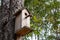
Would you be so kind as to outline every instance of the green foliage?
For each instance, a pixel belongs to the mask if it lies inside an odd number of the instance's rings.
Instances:
[[[47,37],[48,39],[49,40],[57,39],[56,38],[56,37],[52,35],[51,35]]]
[[[27,7],[29,9],[33,16],[31,20],[31,29],[32,27],[35,31],[32,32],[34,33],[29,34],[32,38],[32,34],[38,35],[37,36],[38,38],[36,39],[38,40],[38,39],[41,40],[54,40],[55,39],[56,40],[56,36],[55,38],[56,33],[56,32],[60,26],[57,25],[60,24],[60,1],[54,0],[26,0],[25,3],[25,7]],[[55,35],[51,35],[54,33]],[[60,32],[58,33],[59,35],[60,33]],[[39,39],[40,37],[42,39]],[[39,35],[41,36],[38,36]],[[45,38],[46,39],[44,39],[44,38]]]

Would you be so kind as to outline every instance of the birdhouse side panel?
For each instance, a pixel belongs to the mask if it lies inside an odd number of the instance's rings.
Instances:
[[[19,29],[20,31],[21,26],[21,22],[22,20],[21,19],[22,17],[20,13],[16,18],[15,23],[15,31],[16,33]]]

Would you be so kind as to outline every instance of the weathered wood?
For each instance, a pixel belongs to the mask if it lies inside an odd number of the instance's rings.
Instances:
[[[24,26],[26,27],[24,27],[20,29],[16,32],[17,36],[24,36],[28,34],[33,31],[31,28]]]
[[[7,36],[11,33],[8,33],[7,27],[11,27],[9,26],[5,26],[5,22],[8,20],[4,18],[7,14],[9,17],[9,5],[10,1],[9,3],[10,0],[2,0],[1,12],[0,15],[1,13],[0,17],[1,19],[0,20],[2,20],[0,23],[0,29],[1,27],[0,32],[0,40],[8,40],[8,38],[10,39],[9,40],[12,38],[9,38],[10,36],[9,37]],[[1,26],[1,24],[2,24],[2,25]],[[6,30],[5,31],[5,29],[6,29]]]
[[[14,33],[15,29],[15,21],[14,20],[16,19],[11,19],[10,21],[9,17],[10,19],[12,15],[13,14],[19,10],[17,9],[21,9],[24,5],[24,0],[2,0],[2,1],[1,14],[0,12],[1,16],[0,14],[0,20],[1,20],[7,15],[8,15],[8,21],[10,22],[6,22],[8,23],[3,26],[2,24],[1,26],[2,22],[0,22],[0,40],[17,40],[15,39],[16,35],[15,37],[15,31]],[[20,39],[22,40],[22,38]],[[19,2],[18,3],[18,1],[19,1]],[[5,19],[4,18],[4,20],[5,20]]]
[[[19,10],[21,10],[24,6],[24,0],[11,0],[11,9],[13,14],[14,14]],[[18,37],[20,38],[19,40],[22,40],[22,37]],[[19,39],[17,37],[17,40]]]
[[[5,17],[0,20],[0,24],[4,25],[7,24],[8,20],[8,16]]]
[[[24,6],[24,0],[11,0],[11,9],[13,14],[14,14],[18,11],[22,9]]]

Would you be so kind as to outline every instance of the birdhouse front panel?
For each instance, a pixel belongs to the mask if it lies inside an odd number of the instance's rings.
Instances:
[[[21,27],[30,27],[30,17],[27,17],[29,15],[28,11],[25,9],[22,11],[22,26]],[[27,17],[27,18],[26,17]]]

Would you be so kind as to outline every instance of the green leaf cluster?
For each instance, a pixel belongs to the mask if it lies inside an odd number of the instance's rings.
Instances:
[[[34,34],[35,36],[37,36],[37,37],[34,38],[37,38],[38,40],[56,40],[56,39],[59,39],[57,38],[57,34],[60,34],[60,32],[57,32],[60,31],[60,30],[58,30],[60,28],[60,1],[57,0],[27,0],[25,1],[25,7],[27,7],[29,9],[30,12],[33,16],[31,20],[31,28],[33,28],[35,31],[33,31],[33,33],[31,34],[31,39],[33,36],[32,36]],[[54,35],[52,35],[53,33]],[[40,37],[41,39],[39,39]],[[40,35],[38,36],[38,35]],[[50,35],[51,35],[51,36]],[[38,38],[37,38],[38,37]]]

